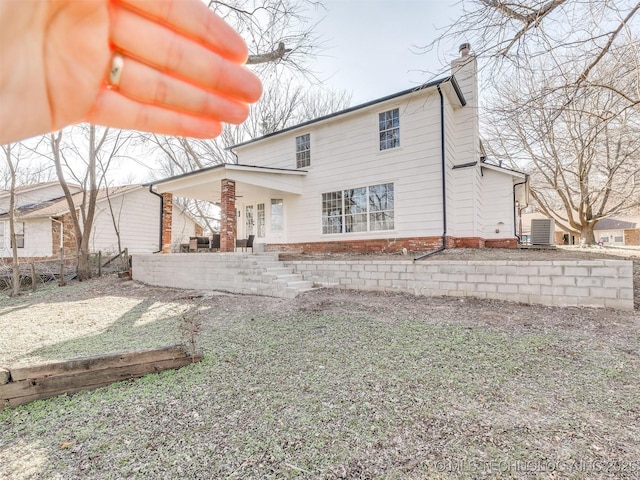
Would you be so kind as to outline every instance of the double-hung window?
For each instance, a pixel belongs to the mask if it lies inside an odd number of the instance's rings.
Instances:
[[[400,146],[400,135],[399,112],[398,108],[392,110],[380,113],[379,114],[379,130],[380,150],[392,149]]]
[[[325,193],[322,194],[322,234],[350,233],[386,230],[394,230],[394,183],[383,184]]]
[[[310,134],[307,134],[296,137],[296,164],[297,168],[302,168],[310,166]]]
[[[15,234],[16,244],[17,248],[24,248],[24,223],[22,222],[16,222],[15,225]],[[11,242],[11,247],[13,247],[13,242]]]
[[[260,239],[265,237],[265,203],[261,203],[257,205],[257,235]]]
[[[276,232],[283,231],[284,227],[283,199],[271,199],[271,231]]]

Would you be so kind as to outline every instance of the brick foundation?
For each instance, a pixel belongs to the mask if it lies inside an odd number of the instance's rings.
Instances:
[[[313,253],[342,253],[365,254],[400,253],[405,249],[410,252],[424,252],[438,249],[442,244],[442,236],[431,237],[396,238],[326,242],[317,242],[286,244],[267,244],[265,248],[268,251]],[[461,238],[447,237],[447,248],[517,248],[517,242],[515,238],[510,239],[488,240],[477,237],[467,237]]]
[[[514,249],[518,247],[517,239],[513,238],[514,239],[488,239],[484,240],[484,247],[489,248],[495,248]]]

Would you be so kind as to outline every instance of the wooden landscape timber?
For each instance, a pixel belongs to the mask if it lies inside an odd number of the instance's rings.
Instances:
[[[202,360],[202,355],[191,355],[183,344],[159,348],[86,357],[31,366],[17,366],[13,368],[4,369],[8,374],[5,383],[0,382],[0,410],[26,404],[36,400],[48,398],[63,394],[94,389],[117,382],[141,377],[147,374],[169,369],[174,369]]]

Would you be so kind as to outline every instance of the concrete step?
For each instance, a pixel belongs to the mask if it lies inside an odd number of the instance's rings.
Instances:
[[[279,276],[281,275],[285,275],[292,274],[294,273],[292,268],[290,268],[279,266],[281,267],[275,268],[267,268],[266,271],[267,274],[271,274]]]
[[[305,290],[312,289],[313,287],[313,283],[314,282],[301,280],[301,281],[288,282],[287,284],[287,288],[294,288],[298,290]]]
[[[295,274],[291,273],[293,274],[278,275],[274,280],[275,283],[283,283],[287,284],[291,282],[302,281],[303,281],[303,278],[301,274]]]

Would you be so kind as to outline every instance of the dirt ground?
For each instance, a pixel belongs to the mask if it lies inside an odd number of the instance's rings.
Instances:
[[[73,341],[70,345],[66,340],[81,334],[85,336],[111,328],[123,335],[121,330],[110,327],[115,317],[123,324],[127,324],[129,317],[138,318],[135,323],[150,323],[163,316],[180,314],[189,307],[184,300],[193,297],[205,302],[225,294],[216,292],[195,292],[173,289],[164,289],[108,277],[102,280],[77,284],[72,288],[60,288],[52,283],[34,294],[26,292],[15,300],[0,296],[0,317],[15,320],[4,326],[6,335],[0,336],[0,365],[20,362],[32,363],[46,359],[49,344],[66,345],[67,354],[81,355],[85,353],[73,352]],[[430,257],[435,260],[550,260],[613,258],[633,260],[634,268],[634,312],[582,309],[584,316],[590,318],[637,319],[640,309],[640,249],[589,249],[566,247],[549,250],[473,249],[449,249]],[[502,312],[518,313],[518,317],[526,318],[530,305],[469,299],[469,303],[479,318],[503,318]],[[324,260],[349,258],[384,259],[396,258],[405,260],[414,257],[393,255],[301,255],[287,254],[282,257]],[[90,348],[86,354],[102,353],[107,346],[117,350],[120,337],[99,335],[94,348]],[[313,293],[313,304],[331,303],[339,291],[319,289]],[[541,321],[551,324],[562,321],[568,310],[548,308]],[[246,308],[252,312],[256,304],[267,300],[260,297],[233,296],[239,300],[236,308]],[[414,297],[406,294],[394,298],[404,304],[401,308],[411,310]],[[141,348],[157,346],[157,337],[150,335],[138,342]],[[378,300],[386,295],[370,295],[371,311],[380,308]],[[39,346],[44,347],[44,357],[38,354],[24,355],[24,352],[40,352]],[[37,318],[39,329],[33,330],[30,319]],[[303,296],[295,301],[304,305],[307,296]],[[345,292],[340,294],[348,297],[354,293]],[[92,343],[84,340],[84,348]],[[61,358],[65,358],[65,352],[59,352]],[[456,299],[444,300],[455,303]],[[62,323],[64,328],[55,328]],[[49,304],[50,297],[56,299]],[[245,298],[253,298],[245,303]],[[147,299],[140,303],[141,298]]]
[[[587,260],[606,259],[629,260],[633,261],[634,289],[634,306],[636,310],[640,310],[640,247],[594,247],[563,246],[559,247],[539,249],[533,248],[511,249],[496,249],[492,248],[480,249],[448,249],[428,257],[420,261],[439,260],[478,260],[482,261],[501,260],[513,261],[550,260]],[[409,252],[407,256],[397,255],[381,255],[371,254],[363,255],[341,254],[281,254],[281,259],[298,259],[329,260],[355,258],[360,259],[375,259],[386,260],[397,258],[405,260],[418,257],[422,254]]]
[[[184,342],[181,321],[198,315],[202,322],[197,341],[205,356],[204,362],[187,368],[68,397],[59,397],[0,413],[0,477],[16,479],[65,478],[244,478],[375,479],[534,478],[637,479],[640,472],[638,375],[640,310],[626,312],[604,309],[550,307],[471,298],[417,297],[408,294],[361,292],[321,289],[288,299],[158,288],[109,276],[60,288],[53,284],[13,299],[0,295],[0,365],[38,362]],[[540,252],[451,250],[438,258],[541,259]],[[601,258],[602,252],[546,251],[545,258]],[[638,260],[631,251],[623,257],[633,259],[638,282]]]

